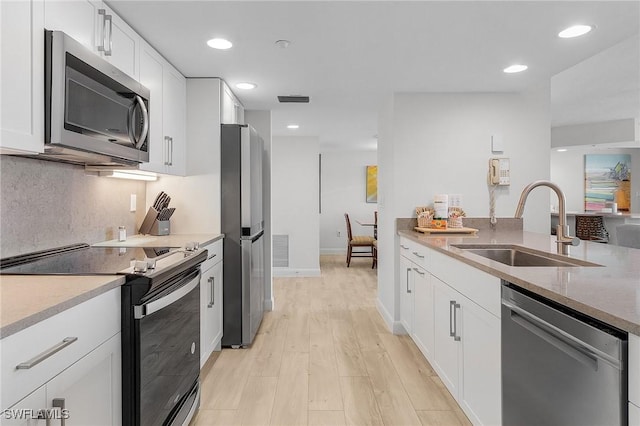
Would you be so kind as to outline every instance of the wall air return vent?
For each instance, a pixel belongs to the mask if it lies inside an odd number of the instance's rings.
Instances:
[[[289,96],[278,96],[278,99],[280,103],[309,103],[310,98],[308,97],[310,96],[291,95],[287,95]]]
[[[273,267],[289,267],[289,235],[273,235],[272,238],[273,250],[272,254],[273,258]]]

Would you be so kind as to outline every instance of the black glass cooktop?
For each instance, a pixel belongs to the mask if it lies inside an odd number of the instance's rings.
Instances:
[[[44,274],[107,275],[132,273],[135,261],[145,261],[150,259],[159,260],[166,258],[169,254],[180,249],[177,248],[118,248],[92,247],[86,244],[76,244],[76,245],[11,257],[0,260],[0,274]]]

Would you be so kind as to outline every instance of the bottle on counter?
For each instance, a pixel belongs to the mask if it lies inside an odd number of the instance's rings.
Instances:
[[[118,241],[126,241],[126,227],[124,226],[119,226],[118,229]]]

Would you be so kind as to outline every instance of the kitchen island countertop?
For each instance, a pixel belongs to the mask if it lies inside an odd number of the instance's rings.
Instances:
[[[78,276],[66,275],[1,275],[0,280],[0,338],[4,338],[90,299],[122,285],[125,281],[124,276],[111,275]]]
[[[427,235],[408,230],[398,230],[398,235],[410,239],[454,258],[481,270],[628,332],[640,335],[640,249],[632,249],[613,245],[582,241],[579,246],[571,247],[569,257],[594,263],[603,266],[585,267],[513,267],[472,254],[454,246],[458,244],[512,244],[546,252],[556,255],[556,245],[554,236],[517,230],[501,230],[482,229],[475,235]]]

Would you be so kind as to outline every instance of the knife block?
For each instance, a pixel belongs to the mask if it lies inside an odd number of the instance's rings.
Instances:
[[[159,212],[154,208],[150,207],[140,227],[139,232],[141,234],[149,234],[157,218]]]
[[[152,235],[157,236],[162,236],[169,235],[170,231],[170,221],[168,220],[158,220],[156,219],[153,224],[149,233]]]

